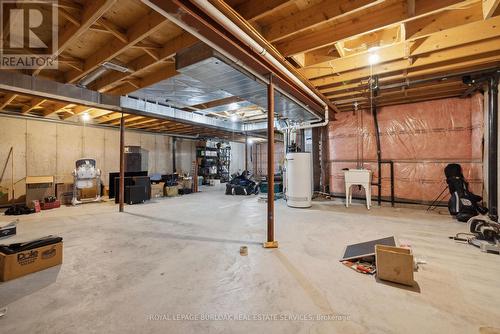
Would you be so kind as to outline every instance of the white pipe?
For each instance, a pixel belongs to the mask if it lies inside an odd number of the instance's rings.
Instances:
[[[269,78],[264,77],[247,66],[237,58],[233,56],[205,37],[195,29],[194,29],[182,21],[176,16],[165,11],[156,5],[152,3],[148,0],[142,0],[143,3],[165,16],[167,19],[175,24],[192,35],[196,37],[215,50],[223,55],[235,64],[243,68],[249,72],[261,81],[265,83],[269,83]],[[276,86],[275,89],[288,98],[305,109],[310,110],[305,104],[299,101],[293,96]],[[317,114],[311,111],[320,121],[321,118]]]
[[[204,0],[193,0],[192,2],[196,3],[199,7],[207,11],[209,15],[225,28],[235,35],[243,40],[248,46],[271,62],[275,66],[279,68],[283,72],[299,86],[316,100],[321,105],[324,107],[328,105],[321,98],[299,79],[292,73],[280,62],[270,54],[268,53],[266,49],[249,36],[233,22],[208,1]]]
[[[199,31],[186,24],[175,15],[172,14],[165,11],[161,8],[148,0],[142,0],[142,2],[151,8],[165,16],[167,19],[194,36],[195,36],[213,49],[222,54],[231,61],[249,72],[263,82],[268,83],[269,79],[263,76],[249,68],[237,58],[233,56],[201,34]],[[325,119],[322,123],[318,123],[307,125],[303,125],[299,128],[316,127],[323,126],[329,123],[328,114],[328,105],[313,92],[287,69],[273,57],[261,46],[257,43],[238,27],[222,13],[218,9],[214,7],[207,0],[193,0],[205,9],[205,5],[210,5],[217,12],[219,17],[223,17],[222,21],[231,23],[242,34],[236,34],[242,37],[246,36],[246,38],[261,49],[269,60],[273,62],[277,62],[277,66],[284,69],[284,72],[288,74],[292,80],[296,82],[319,101],[321,105],[325,107]],[[275,89],[299,105],[306,109],[310,109],[305,104],[299,101],[294,97],[276,86]],[[321,119],[316,113],[312,112],[318,119]],[[218,22],[224,26],[226,25],[222,22]]]
[[[210,15],[214,19],[225,28],[235,35],[243,40],[248,46],[271,62],[271,63],[277,67],[305,91],[315,98],[325,109],[325,120],[320,123],[302,125],[294,128],[295,129],[302,129],[326,126],[329,122],[328,113],[329,106],[314,92],[291,72],[280,62],[270,54],[268,53],[266,49],[249,36],[233,22],[208,1],[204,0],[192,0],[200,7],[207,11]]]
[[[318,127],[322,127],[328,125],[329,121],[329,109],[327,105],[325,108],[325,120],[319,123],[309,123],[301,125],[295,125],[297,126],[291,125],[283,128],[279,128],[278,131],[283,131],[295,129],[296,130],[302,129],[306,129]]]

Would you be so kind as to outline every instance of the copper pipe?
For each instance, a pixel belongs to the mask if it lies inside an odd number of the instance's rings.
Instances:
[[[120,120],[120,164],[119,187],[119,212],[123,212],[124,210],[124,179],[125,169],[124,148],[124,144],[125,140],[124,135],[124,117],[122,112],[122,116]]]
[[[245,171],[248,171],[248,136],[246,133],[245,138],[245,161],[244,159],[245,163]]]
[[[267,242],[274,242],[274,89],[273,76],[271,73],[268,88],[268,101],[267,134],[268,138],[267,159],[267,180],[268,185],[267,194],[268,192],[267,201]]]

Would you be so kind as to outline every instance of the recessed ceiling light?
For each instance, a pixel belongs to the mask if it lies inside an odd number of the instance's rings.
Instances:
[[[237,114],[233,114],[230,116],[230,120],[233,122],[237,122],[239,118]]]

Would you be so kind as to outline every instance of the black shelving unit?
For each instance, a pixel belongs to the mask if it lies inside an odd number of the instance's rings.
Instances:
[[[227,147],[219,148],[218,153],[218,174],[220,179],[222,183],[227,182],[230,180],[230,169],[231,151],[231,147],[229,146],[225,146]]]
[[[201,141],[197,143],[196,154],[198,165],[198,175],[203,177],[203,184],[208,184],[210,179],[218,179],[222,182],[226,182],[229,181],[230,175],[230,146],[225,143],[218,143]]]

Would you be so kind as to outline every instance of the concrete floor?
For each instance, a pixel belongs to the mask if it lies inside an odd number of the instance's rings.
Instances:
[[[500,327],[500,256],[482,253],[473,247],[449,240],[448,236],[465,230],[465,224],[453,222],[448,215],[419,209],[374,207],[369,212],[359,203],[347,209],[339,202],[315,202],[311,209],[290,209],[281,201],[276,202],[277,238],[281,247],[276,250],[262,249],[261,244],[265,237],[265,204],[253,196],[224,196],[222,191],[206,190],[201,193],[174,198],[158,199],[143,205],[126,206],[126,213],[120,214],[112,203],[92,204],[63,208],[21,218],[17,237],[8,240],[22,240],[56,233],[64,238],[64,265],[0,284],[0,307],[7,306],[7,314],[0,318],[1,333],[243,333],[400,333],[490,333],[486,327]],[[419,287],[411,289],[376,281],[376,277],[359,274],[337,262],[346,244],[394,235],[412,243],[416,257],[428,261],[414,274]],[[339,316],[322,321],[310,319],[322,314]],[[239,248],[245,244],[249,249],[248,257],[240,256]],[[10,217],[0,216],[0,222],[8,221]],[[233,316],[244,320],[222,320]],[[212,317],[205,322],[201,317]]]

